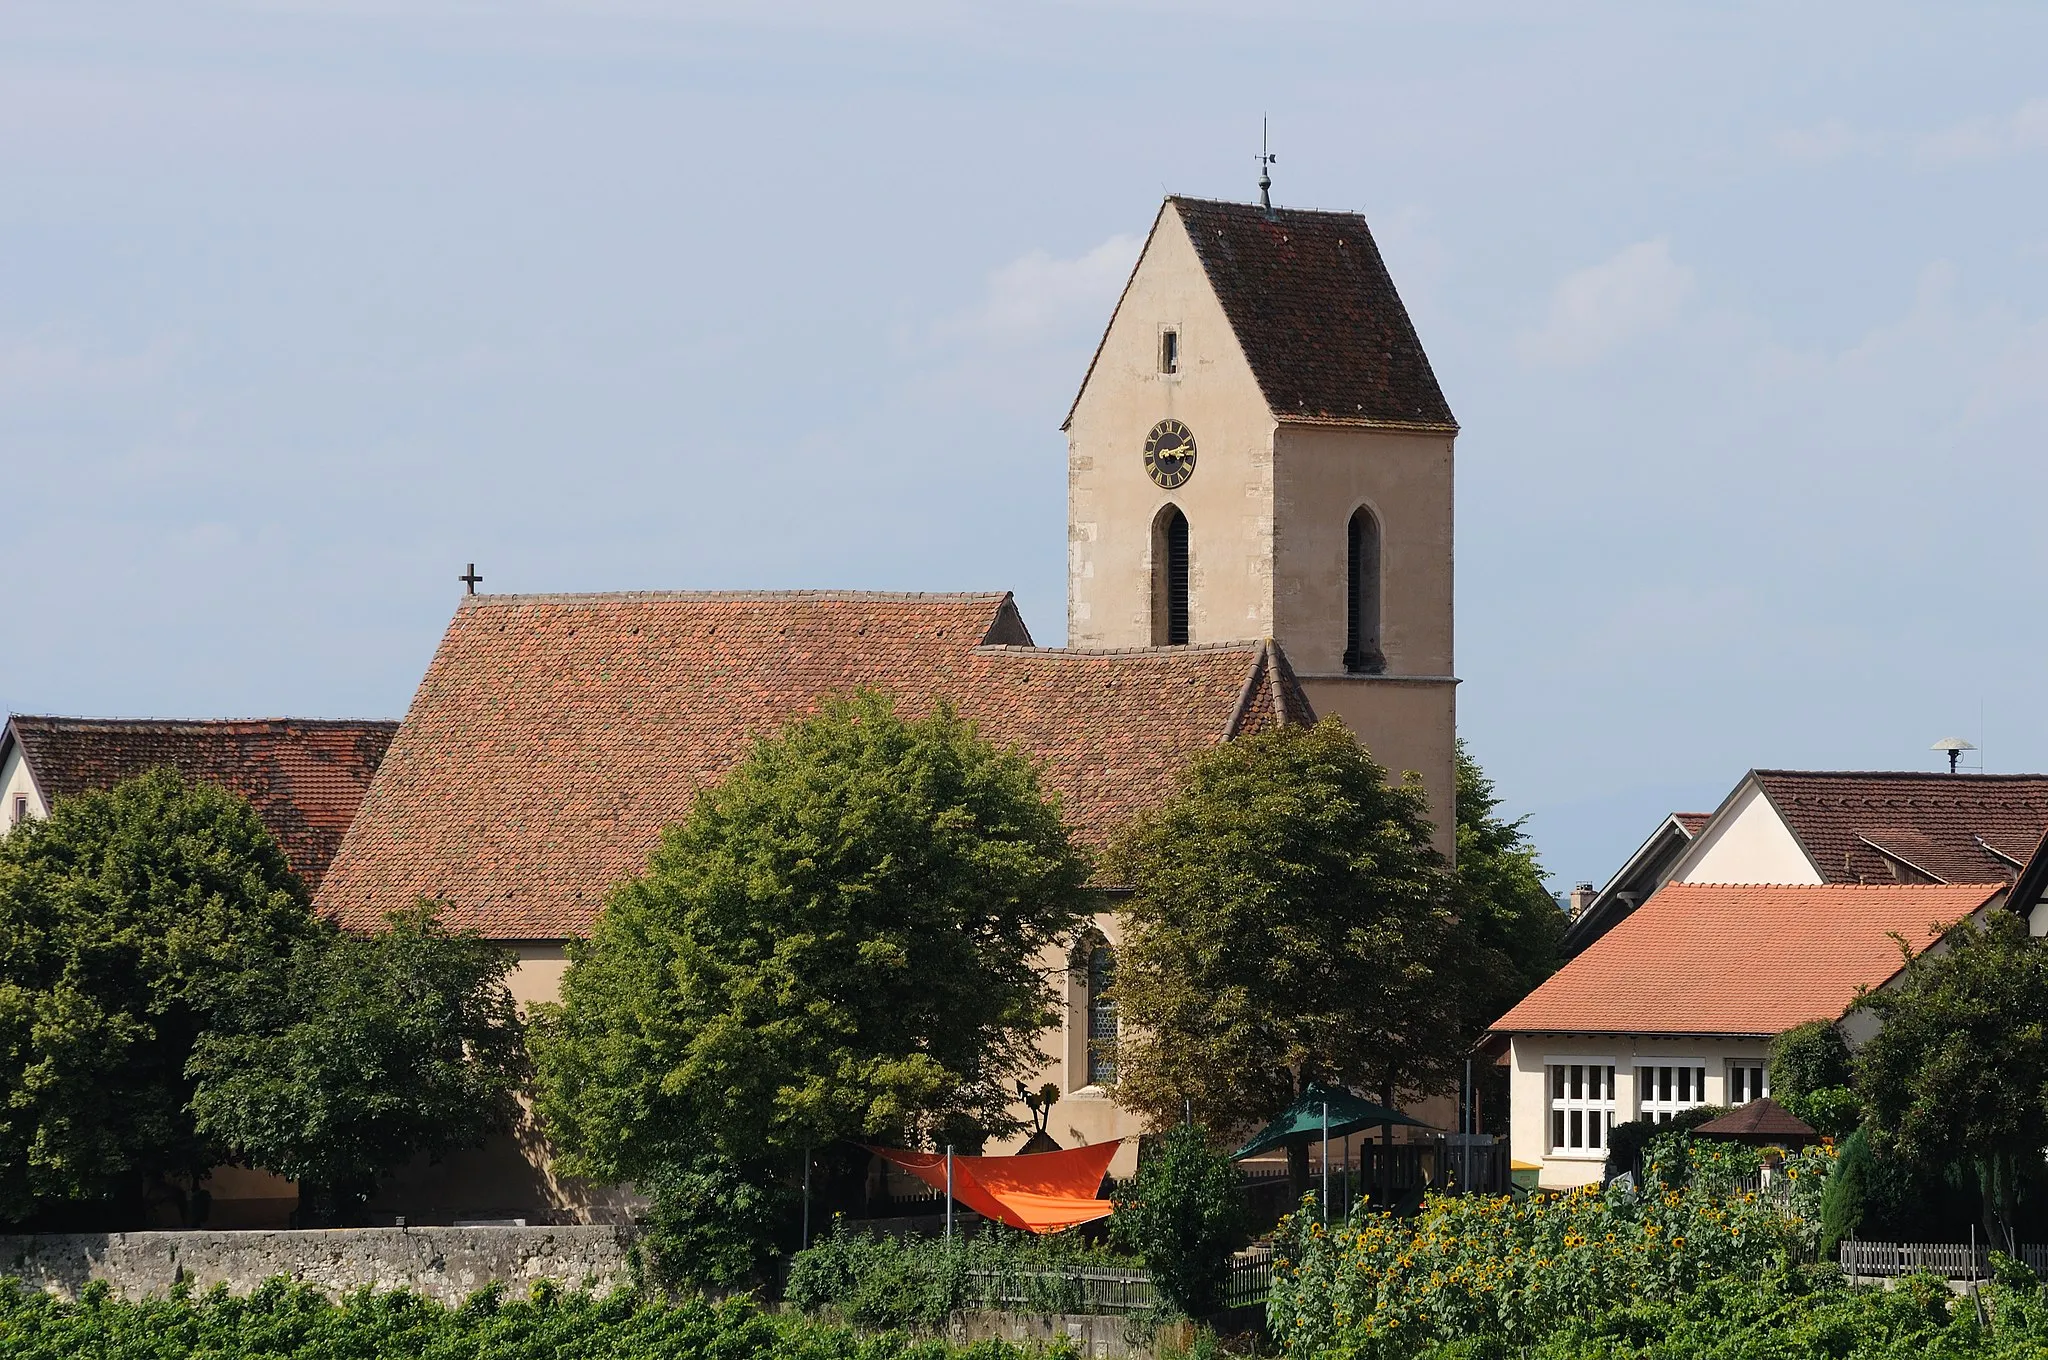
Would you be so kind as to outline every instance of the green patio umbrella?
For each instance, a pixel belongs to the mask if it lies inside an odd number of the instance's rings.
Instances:
[[[1326,1134],[1335,1137],[1389,1124],[1429,1128],[1422,1121],[1362,1098],[1341,1087],[1329,1087],[1310,1082],[1303,1095],[1231,1156],[1231,1160],[1242,1160],[1290,1143],[1318,1141]],[[1327,1131],[1324,1121],[1325,1102],[1328,1108]]]

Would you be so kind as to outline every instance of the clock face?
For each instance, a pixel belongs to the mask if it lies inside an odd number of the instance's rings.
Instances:
[[[1185,484],[1192,476],[1196,460],[1196,442],[1189,428],[1179,420],[1165,419],[1153,427],[1144,445],[1144,465],[1154,483],[1164,489],[1175,489]]]

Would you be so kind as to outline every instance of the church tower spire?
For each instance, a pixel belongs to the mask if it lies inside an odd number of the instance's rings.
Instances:
[[[1390,771],[1421,773],[1446,852],[1450,847],[1455,729],[1452,639],[1452,468],[1457,425],[1363,216],[1270,206],[1270,148],[1261,150],[1261,202],[1249,205],[1172,196],[1163,205],[1064,426],[1069,436],[1069,645],[1080,649],[1167,646],[1273,638],[1318,714],[1341,716]]]

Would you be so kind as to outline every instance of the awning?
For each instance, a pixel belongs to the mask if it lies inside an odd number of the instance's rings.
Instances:
[[[1246,1144],[1231,1155],[1231,1160],[1242,1160],[1290,1143],[1318,1141],[1324,1136],[1324,1104],[1328,1104],[1328,1135],[1335,1137],[1389,1124],[1429,1128],[1421,1121],[1352,1094],[1348,1089],[1310,1083],[1303,1095]]]
[[[1004,1157],[954,1156],[952,1198],[983,1216],[1033,1233],[1048,1233],[1109,1216],[1113,1203],[1096,1197],[1103,1178],[1120,1145],[1116,1140],[1070,1150]],[[862,1145],[942,1192],[948,1187],[945,1154]]]

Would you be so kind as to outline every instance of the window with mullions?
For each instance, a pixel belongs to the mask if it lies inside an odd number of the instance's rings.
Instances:
[[[1728,1095],[1726,1103],[1732,1108],[1769,1095],[1768,1066],[1752,1061],[1740,1061],[1730,1060],[1727,1071]]]
[[[1089,1085],[1113,1084],[1117,1080],[1116,1043],[1118,1035],[1117,1003],[1114,995],[1115,953],[1107,944],[1099,944],[1090,951],[1087,968],[1088,990],[1087,1021],[1088,1026],[1087,1079]]]
[[[1666,1122],[1679,1112],[1705,1103],[1705,1064],[1701,1061],[1690,1060],[1666,1065],[1642,1065],[1637,1067],[1637,1104],[1640,1118]]]
[[[1599,1062],[1556,1063],[1548,1066],[1550,1095],[1551,1153],[1564,1155],[1598,1153],[1606,1150],[1607,1134],[1614,1122],[1615,1064]]]

